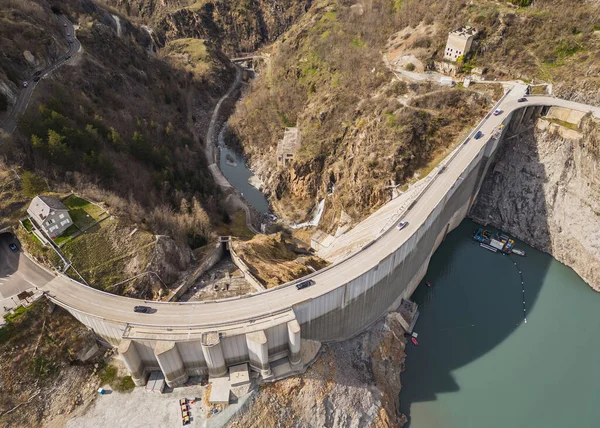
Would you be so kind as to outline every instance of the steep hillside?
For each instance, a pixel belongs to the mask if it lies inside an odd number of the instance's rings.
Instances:
[[[185,254],[174,267],[162,266],[171,283],[178,277],[172,274],[186,267],[191,259],[190,250],[206,243],[212,235],[211,218],[221,218],[222,214],[217,191],[207,167],[203,152],[203,136],[213,107],[234,78],[234,68],[220,50],[208,41],[194,41],[194,45],[178,43],[157,56],[147,52],[149,40],[147,32],[122,17],[118,19],[92,2],[67,1],[61,3],[59,10],[80,26],[75,32],[83,47],[71,60],[48,76],[42,77],[15,132],[3,138],[0,150],[5,166],[16,179],[3,186],[0,218],[13,221],[22,215],[31,195],[29,178],[23,183],[23,173],[35,171],[36,180],[44,184],[39,190],[64,194],[74,190],[106,205],[122,224],[111,241],[122,243],[124,230],[140,229],[147,233],[167,236],[160,246],[179,247],[176,253]],[[12,108],[12,100],[24,81],[43,66],[54,62],[68,47],[64,32],[49,2],[27,0],[19,1],[3,0],[0,12],[9,30],[2,39],[3,55],[0,64],[0,91],[8,101],[7,109]],[[122,274],[135,274],[145,270],[152,253],[144,263],[128,263],[133,268]],[[152,297],[145,285],[143,296]],[[158,245],[151,251],[163,254]]]
[[[251,165],[265,183],[275,209],[283,216],[297,221],[306,217],[315,202],[335,187],[333,196],[328,198],[321,227],[332,231],[344,212],[356,221],[391,198],[391,187],[400,186],[427,172],[433,162],[450,149],[462,133],[480,119],[491,104],[479,93],[461,89],[446,89],[427,99],[427,94],[441,89],[430,85],[397,81],[382,61],[381,54],[401,15],[391,3],[382,1],[354,5],[333,1],[320,1],[273,47],[271,56],[237,109],[231,121],[230,143],[239,145],[251,158]],[[300,129],[302,144],[290,167],[276,166],[275,145],[283,137],[284,127],[296,126]]]
[[[468,2],[455,0],[408,2],[322,0],[313,4],[307,13],[275,44],[231,121],[230,144],[238,145],[251,159],[252,167],[264,181],[272,203],[281,216],[297,220],[305,218],[317,200],[335,187],[334,197],[328,198],[321,228],[333,231],[341,216],[348,215],[356,221],[390,198],[392,186],[399,186],[422,175],[478,120],[500,94],[490,97],[482,93],[479,85],[472,88],[482,96],[457,89],[447,91],[443,97],[431,96],[437,103],[429,107],[408,101],[439,89],[417,80],[396,81],[382,59],[382,53],[392,49],[405,49],[397,55],[414,55],[415,61],[428,70],[442,55],[448,31],[468,23],[480,31],[472,54],[460,60],[462,73],[467,73],[477,67],[484,70],[485,79],[511,80],[516,78],[553,83],[555,92],[565,97],[600,101],[596,88],[600,81],[597,58],[600,46],[597,2],[587,1],[574,3],[561,0],[523,3],[527,8],[483,0]],[[302,145],[291,166],[283,168],[276,165],[275,148],[286,127],[300,127]],[[419,34],[415,29],[423,26],[436,29]]]

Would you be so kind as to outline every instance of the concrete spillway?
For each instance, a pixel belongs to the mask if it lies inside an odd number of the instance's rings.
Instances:
[[[549,97],[530,97],[527,104],[516,102],[526,87],[520,85],[504,96],[495,107],[504,110],[499,116],[488,114],[467,139],[440,165],[431,172],[427,183],[416,197],[402,210],[386,232],[351,256],[311,275],[316,284],[298,292],[293,283],[240,297],[213,302],[177,303],[145,302],[157,311],[152,314],[136,314],[131,310],[138,301],[97,291],[64,277],[58,277],[46,285],[47,296],[119,348],[120,352],[137,385],[144,384],[150,371],[162,370],[170,387],[186,382],[188,376],[200,374],[220,375],[231,365],[247,362],[251,368],[266,378],[272,376],[271,362],[286,358],[290,372],[300,369],[309,362],[316,343],[346,339],[359,333],[411,295],[425,274],[431,257],[448,232],[457,226],[467,214],[475,199],[492,158],[506,134],[515,130],[521,122],[541,114],[546,106],[556,105],[592,112],[600,118],[600,109]],[[410,222],[401,232],[395,228],[395,222],[401,219]],[[477,140],[472,137],[476,131],[482,131],[483,137]]]

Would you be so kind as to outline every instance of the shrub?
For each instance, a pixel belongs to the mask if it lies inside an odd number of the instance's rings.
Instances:
[[[408,71],[414,71],[416,67],[415,66],[413,63],[408,63],[405,65],[405,69]]]

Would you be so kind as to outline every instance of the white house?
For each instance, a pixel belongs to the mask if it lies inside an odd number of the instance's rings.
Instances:
[[[473,41],[477,35],[477,31],[475,28],[468,26],[463,26],[449,33],[446,47],[444,53],[444,59],[455,62],[461,56],[465,55],[470,51]]]
[[[70,226],[72,225],[72,221],[68,213],[68,208],[58,199],[46,196],[36,196],[32,201],[27,211],[29,215],[39,228],[46,232],[52,238],[59,236]]]

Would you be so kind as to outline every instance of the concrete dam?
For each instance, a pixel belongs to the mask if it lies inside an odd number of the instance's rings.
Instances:
[[[525,94],[526,85],[515,85],[493,108],[502,110],[500,114],[489,113],[462,143],[425,178],[419,192],[394,214],[393,219],[379,237],[344,259],[306,277],[316,282],[313,286],[300,290],[295,288],[296,281],[271,289],[223,300],[185,303],[146,302],[154,311],[150,314],[137,314],[131,309],[141,301],[97,291],[64,276],[58,276],[43,287],[47,297],[73,314],[76,318],[117,347],[136,385],[144,385],[151,371],[161,370],[169,387],[181,385],[191,376],[207,374],[214,376],[223,376],[231,365],[247,363],[265,379],[273,379],[302,370],[315,356],[321,342],[345,340],[362,332],[387,312],[396,309],[403,299],[409,298],[426,273],[430,258],[449,232],[465,218],[474,202],[492,159],[503,139],[518,130],[520,124],[543,114],[553,105],[591,113],[600,118],[600,109],[547,96],[531,96],[526,103],[516,101]],[[410,223],[400,232],[395,226],[401,219]],[[473,138],[479,130],[484,135],[480,138]]]

